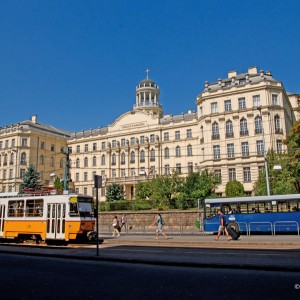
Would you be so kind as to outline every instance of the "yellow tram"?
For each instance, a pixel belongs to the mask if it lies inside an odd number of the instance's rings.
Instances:
[[[45,195],[41,194],[29,195],[25,194],[19,195],[14,194],[9,196],[8,194],[0,195],[0,239],[13,239],[17,241],[29,240],[44,241],[48,244],[56,242],[62,242],[66,243],[70,240],[80,239],[81,240],[89,240],[95,236],[95,220],[93,212],[93,198],[89,196],[72,194],[73,195]]]

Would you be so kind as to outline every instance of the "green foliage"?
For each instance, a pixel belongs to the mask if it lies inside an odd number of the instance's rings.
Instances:
[[[232,181],[228,181],[226,185],[225,192],[227,197],[237,197],[244,196],[245,193],[243,184],[240,182],[236,180],[230,180]]]
[[[119,200],[123,200],[124,199],[124,195],[125,193],[123,189],[122,185],[116,184],[117,183],[113,183],[107,187],[107,189],[106,198],[108,202],[113,201]]]
[[[141,181],[143,182],[138,182],[138,183],[135,188],[135,192],[136,198],[141,199],[148,199],[150,198],[152,194],[152,190],[151,181]]]
[[[35,189],[37,190],[41,188],[40,179],[40,175],[35,169],[33,165],[29,165],[29,166],[24,174],[23,179],[22,177],[23,182],[20,186],[20,193],[23,193],[25,187],[26,188],[30,188]]]
[[[291,175],[295,180],[294,184],[296,188],[297,191],[300,192],[300,120],[296,122],[295,122],[293,126],[291,128],[288,134],[286,139],[284,140],[284,144],[286,144],[288,149],[288,155],[290,159],[290,170]]]
[[[295,193],[297,192],[296,187],[296,183],[295,185],[296,180],[294,171],[292,169],[291,161],[291,157],[286,154],[282,154],[276,153],[273,149],[267,152],[267,156],[268,170],[270,190],[270,195],[279,195]],[[256,195],[267,195],[266,178],[266,173],[264,169],[259,175],[258,179],[254,186],[254,190]],[[274,170],[275,165],[281,166],[281,170]]]
[[[61,179],[57,176],[55,179],[54,183],[54,187],[60,194],[63,190],[64,186],[64,182],[60,180]]]

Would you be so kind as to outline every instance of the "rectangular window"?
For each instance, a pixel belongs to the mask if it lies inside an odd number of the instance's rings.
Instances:
[[[236,180],[236,172],[235,168],[229,168],[229,179],[230,181],[235,180]]]
[[[164,171],[165,175],[169,175],[170,173],[170,168],[169,164],[166,164],[164,167]]]
[[[112,140],[112,148],[116,148],[116,140]]]
[[[88,144],[85,144],[84,149],[85,152],[88,152]]]
[[[254,97],[253,95],[253,107],[259,107],[260,105],[260,96],[259,95],[255,95]]]
[[[228,158],[234,158],[234,144],[227,144],[227,150]]]
[[[256,142],[257,150],[257,155],[264,155],[264,145],[262,140],[260,140]]]
[[[131,145],[135,145],[135,137],[131,137],[130,139],[130,143]]]
[[[243,178],[244,182],[251,182],[251,174],[250,167],[244,167],[243,170]]]
[[[44,200],[42,199],[29,199],[31,200],[26,200],[26,205],[25,216],[28,217],[42,217],[43,215],[43,208]]]
[[[155,136],[156,135],[152,134],[150,136],[150,143],[154,143],[155,141]]]
[[[249,146],[248,142],[243,142],[241,143],[242,151],[242,156],[244,156],[248,157],[249,155]]]
[[[187,129],[186,133],[187,137],[188,138],[192,138],[192,130],[191,129]]]
[[[239,109],[245,109],[246,107],[246,102],[244,96],[243,98],[239,98],[238,101]]]
[[[27,146],[27,138],[22,138],[21,143],[22,146]]]
[[[211,102],[211,113],[217,113],[218,111],[217,102],[213,102],[212,104]]]
[[[11,143],[11,147],[15,147],[15,139],[12,139]]]
[[[45,142],[41,142],[40,148],[43,149],[45,149]]]
[[[125,177],[126,175],[126,170],[125,169],[121,169],[121,177]]]
[[[214,159],[220,159],[220,146],[218,145],[214,145],[213,147],[213,151]]]
[[[194,172],[193,171],[193,164],[194,163],[190,162],[188,164],[188,173]]]
[[[24,200],[12,200],[8,201],[8,217],[23,217],[24,215]]]
[[[3,170],[3,174],[2,179],[5,180],[6,178],[6,170]]]
[[[131,170],[131,176],[136,176],[135,168],[131,168],[130,172]]]
[[[13,177],[13,169],[10,169],[9,172],[9,179],[12,179]]]
[[[88,173],[86,172],[84,172],[84,181],[88,181]]]
[[[178,163],[176,165],[176,172],[179,174],[181,174],[181,165],[182,164]]]
[[[122,138],[121,141],[121,147],[125,147],[126,143],[125,138]]]
[[[79,153],[80,153],[80,145],[77,145],[76,148],[76,152]]]
[[[101,148],[104,149],[106,148],[106,142],[102,142],[101,144]]]
[[[169,132],[165,132],[164,135],[164,141],[169,141]]]
[[[51,151],[53,151],[54,153],[55,149],[55,145],[53,144],[51,144]]]
[[[145,142],[145,136],[140,136],[140,144],[144,144]]]
[[[217,183],[220,183],[218,184],[222,183],[221,170],[222,169],[218,169],[214,170],[215,177],[217,181]]]
[[[93,151],[96,151],[97,149],[97,143],[93,143]]]
[[[116,176],[116,169],[112,169],[112,177],[115,178]]]
[[[231,101],[232,100],[225,100],[224,103],[224,107],[225,111],[231,111],[232,110]]]
[[[9,141],[7,139],[5,142],[5,148],[8,148],[9,146]]]
[[[78,182],[79,182],[79,173],[76,173],[75,176],[75,181]]]
[[[175,131],[175,140],[180,140],[180,131]]]
[[[105,195],[105,188],[101,188],[101,197],[104,197]]]
[[[282,140],[278,140],[276,141],[277,153],[283,153],[283,147]]]
[[[87,195],[87,187],[84,187],[84,195]]]
[[[278,105],[278,95],[274,94],[272,94],[272,104],[274,105]]]

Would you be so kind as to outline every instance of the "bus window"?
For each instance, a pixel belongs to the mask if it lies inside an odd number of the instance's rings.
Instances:
[[[43,199],[31,199],[26,201],[26,214],[25,212],[26,217],[42,217],[43,215]]]
[[[78,198],[78,203],[80,216],[83,217],[91,217],[93,216],[92,199],[93,198]]]
[[[24,215],[24,200],[11,200],[9,201],[8,202],[8,206],[9,208],[8,213],[8,217],[23,217]]]

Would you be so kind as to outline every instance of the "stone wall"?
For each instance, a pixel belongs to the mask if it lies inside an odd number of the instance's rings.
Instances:
[[[198,211],[170,211],[168,212],[159,212],[160,213],[165,223],[164,229],[170,233],[188,233],[199,232],[199,228],[196,227],[196,222],[199,217]],[[153,225],[157,212],[153,211],[149,212],[131,212],[125,213],[127,221],[127,230],[128,232],[130,227],[130,233],[146,233],[155,232],[156,225]],[[99,215],[99,231],[102,233],[110,233],[112,230],[112,223],[115,216],[117,216],[121,224],[122,212],[100,212]]]

